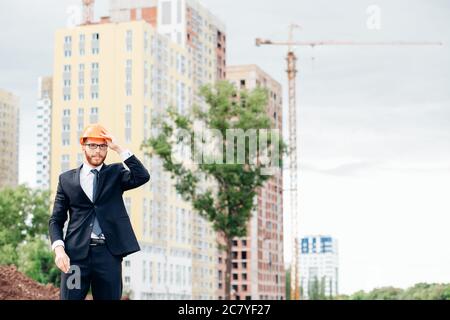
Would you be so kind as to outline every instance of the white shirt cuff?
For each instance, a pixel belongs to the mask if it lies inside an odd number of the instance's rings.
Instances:
[[[53,242],[52,247],[52,251],[54,251],[56,247],[60,246],[65,247],[64,242],[61,240],[57,240]]]
[[[127,149],[125,150],[124,151],[120,153],[120,155],[122,159],[122,161],[125,161],[126,160],[133,155],[133,153]]]

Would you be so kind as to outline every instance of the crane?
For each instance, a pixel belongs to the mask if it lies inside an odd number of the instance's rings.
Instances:
[[[288,156],[289,160],[289,167],[290,187],[288,190],[290,197],[291,224],[292,230],[292,258],[290,271],[290,295],[292,300],[300,300],[299,270],[299,247],[298,243],[299,239],[298,216],[297,202],[298,198],[297,179],[298,168],[297,149],[296,93],[296,73],[297,75],[296,62],[297,58],[293,50],[293,46],[308,46],[313,48],[317,46],[333,45],[344,46],[350,45],[361,46],[373,46],[386,45],[390,46],[415,45],[442,45],[442,42],[427,42],[423,41],[415,42],[398,41],[386,42],[366,42],[344,41],[293,41],[293,30],[300,27],[295,24],[290,24],[288,41],[278,41],[264,40],[260,38],[256,38],[256,46],[267,45],[271,45],[288,46],[287,61],[288,89],[289,138],[290,151]]]
[[[93,23],[94,15],[94,6],[95,0],[82,0],[83,6],[83,19],[82,23],[85,24],[89,24]]]

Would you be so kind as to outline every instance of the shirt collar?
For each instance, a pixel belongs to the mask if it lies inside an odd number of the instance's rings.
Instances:
[[[100,171],[104,163],[96,167],[94,167],[88,163],[86,162],[84,162],[81,169],[83,175],[86,176],[89,174],[91,174],[91,170],[93,169],[97,169],[100,173]]]

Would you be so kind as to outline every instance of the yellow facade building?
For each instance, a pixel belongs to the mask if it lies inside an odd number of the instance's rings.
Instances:
[[[14,187],[18,185],[19,140],[19,98],[10,92],[0,89],[0,171],[0,189],[4,187]]]
[[[159,159],[146,157],[139,146],[154,132],[152,120],[164,113],[170,104],[185,113],[193,103],[193,78],[192,53],[184,46],[173,42],[167,37],[157,32],[153,25],[144,20],[113,22],[105,19],[98,23],[57,30],[55,38],[51,140],[51,189],[53,198],[60,173],[77,167],[84,161],[79,140],[82,130],[90,123],[101,123],[114,135],[122,146],[131,150],[143,163],[151,174],[150,182],[142,187],[125,193],[124,200],[142,250],[124,259],[123,271],[124,291],[128,291],[133,299],[213,299],[215,292],[215,268],[216,258],[215,236],[210,225],[196,214],[189,205],[176,194],[169,175],[164,172]],[[110,150],[105,163],[120,162],[120,157]],[[201,266],[201,281],[197,281],[195,276]]]

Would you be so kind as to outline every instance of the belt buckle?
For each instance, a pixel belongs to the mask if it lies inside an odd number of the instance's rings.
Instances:
[[[103,245],[105,244],[105,240],[101,238],[91,238],[90,242],[90,246],[94,246]]]

